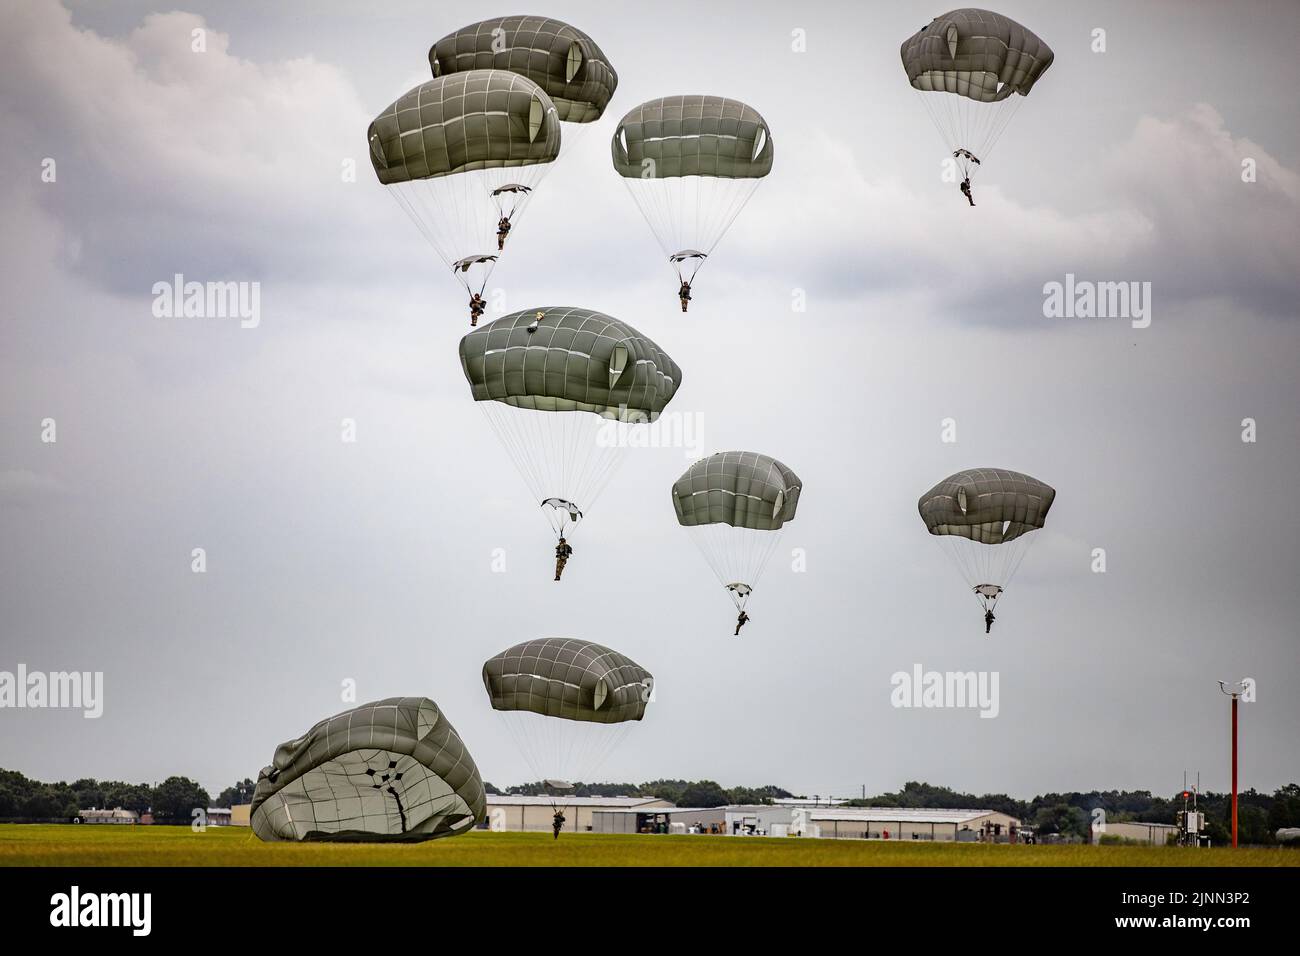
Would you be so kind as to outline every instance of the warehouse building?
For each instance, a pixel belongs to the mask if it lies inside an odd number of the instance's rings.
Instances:
[[[725,817],[725,830],[730,835],[786,836],[793,835],[827,838],[884,839],[961,842],[1014,842],[1020,828],[1020,821],[1006,814],[989,810],[958,810],[919,808],[857,807],[794,807],[758,805],[727,807]]]
[[[76,822],[87,824],[132,825],[140,821],[139,815],[133,811],[120,808],[110,809],[83,809],[78,811]]]
[[[898,808],[856,808],[817,809],[806,811],[815,834],[825,838],[890,839],[913,841],[1015,843],[1022,822],[1007,814],[995,811],[974,809]]]
[[[1093,843],[1099,843],[1104,835],[1163,847],[1172,840],[1176,842],[1179,836],[1179,828],[1175,825],[1169,824],[1134,822],[1107,822],[1103,829],[1093,828]]]
[[[599,833],[698,833],[720,835],[725,834],[725,807],[706,808],[652,807],[639,807],[599,809],[593,811],[592,830]]]
[[[494,795],[488,794],[487,799],[487,826],[494,831],[549,831],[552,826],[553,815],[557,809],[565,814],[565,830],[584,832],[593,830],[593,814],[599,811],[635,809],[644,810],[673,807],[672,802],[652,797],[593,797]],[[634,831],[606,831],[611,832],[638,832]]]

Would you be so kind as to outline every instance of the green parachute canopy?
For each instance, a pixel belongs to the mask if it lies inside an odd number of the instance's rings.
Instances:
[[[673,485],[673,500],[679,524],[688,527],[719,523],[742,529],[775,530],[794,518],[802,486],[800,479],[790,468],[773,458],[754,452],[730,451],[716,454],[694,463]]]
[[[497,70],[476,70],[431,80],[408,91],[372,120],[368,132],[371,160],[379,181],[387,185],[442,176],[478,169],[524,167],[552,162],[559,155],[560,127],[553,102],[535,83],[514,73]]]
[[[461,363],[475,400],[499,402],[519,408],[553,412],[579,411],[627,421],[655,421],[681,384],[681,369],[658,345],[621,320],[589,309],[554,306],[521,310],[465,334],[460,343]]]
[[[919,498],[918,509],[928,531],[940,541],[985,611],[991,611],[1014,576],[1034,537],[1030,532],[1042,528],[1056,495],[1055,489],[1030,476],[1006,469],[974,468],[947,477]]]
[[[537,779],[545,780],[549,788],[570,789],[574,781],[587,780],[624,741],[631,728],[644,718],[655,680],[646,669],[619,652],[592,642],[568,638],[548,638],[524,642],[501,652],[484,663],[482,674],[487,696]]]
[[[488,69],[509,71],[526,77],[542,88],[556,104],[559,120],[575,123],[590,123],[600,118],[618,86],[618,75],[603,52],[587,34],[561,21],[537,16],[508,16],[471,24],[438,40],[429,51],[430,67],[435,78],[471,70]]]
[[[461,364],[473,396],[521,473],[535,502],[539,503],[557,535],[562,535],[588,511],[620,464],[627,446],[619,429],[640,428],[657,419],[682,383],[682,370],[655,342],[620,320],[586,308],[553,306],[521,310],[465,334],[460,343]]]
[[[650,100],[627,113],[620,122],[611,141],[612,162],[681,281],[690,282],[773,166],[774,148],[770,129],[760,113],[742,102],[717,96],[687,95]]]
[[[693,464],[671,487],[678,523],[686,528],[738,609],[743,611],[753,590],[780,541],[783,526],[794,519],[803,485],[792,469],[772,457],[753,452],[731,451],[715,454]]]
[[[392,698],[360,706],[320,722],[300,737],[278,746],[271,765],[261,770],[251,806],[251,825],[258,838],[269,841],[419,841],[459,834],[485,818],[485,792],[475,763],[455,730],[434,702],[426,698]]]
[[[434,79],[407,92],[375,118],[368,129],[369,154],[378,179],[410,217],[468,293],[482,293],[505,239],[498,239],[499,222],[505,217],[515,227],[527,202],[560,152],[561,136],[556,107],[544,91],[525,76],[499,70],[474,70]]]
[[[774,148],[769,127],[759,112],[741,102],[717,96],[688,95],[659,98],[642,104],[629,111],[620,122],[612,141],[613,166],[622,177],[635,179],[701,176],[734,179],[764,178],[772,169]]]
[[[1002,544],[1043,526],[1056,494],[1054,489],[1035,478],[1010,470],[991,468],[977,468],[963,471],[946,478],[919,498],[918,509],[928,530],[934,535],[957,535],[988,545]]]
[[[964,8],[942,15],[903,42],[900,53],[905,72],[966,177],[985,161],[1022,101],[1053,62],[1053,50],[1029,29],[1002,14],[974,8]]]
[[[546,638],[522,643],[505,650],[484,663],[482,676],[492,707],[500,711],[522,710],[552,718],[603,723],[642,719],[653,677],[647,670],[618,652],[592,642],[566,638]]]

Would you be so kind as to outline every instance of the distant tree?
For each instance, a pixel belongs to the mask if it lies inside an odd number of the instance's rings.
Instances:
[[[210,804],[209,795],[203,788],[193,781],[184,777],[174,776],[166,779],[153,792],[152,807],[156,823],[189,824],[193,818],[192,813],[195,808],[207,808]]]
[[[249,778],[245,779],[222,791],[217,797],[215,806],[227,808],[251,802],[252,797],[255,787],[254,781]]]
[[[66,784],[59,786],[42,784],[20,805],[18,815],[25,818],[38,819],[61,819],[70,820],[76,816],[78,809],[75,795],[67,789]]]
[[[116,781],[101,784],[104,795],[104,806],[111,808],[119,807],[139,813],[143,813],[151,807],[153,798],[153,788],[147,784],[130,784]]]
[[[1292,783],[1280,788],[1274,793],[1272,805],[1269,811],[1268,825],[1272,831],[1283,828],[1300,827],[1300,784]]]
[[[729,803],[743,805],[760,805],[771,804],[775,798],[789,797],[793,795],[779,787],[770,785],[758,788],[736,787],[727,791],[729,796]]]
[[[69,785],[74,795],[79,808],[83,809],[92,808],[106,808],[105,792],[97,781],[87,778],[82,778]]]
[[[690,784],[681,792],[677,805],[681,806],[699,808],[707,808],[727,805],[730,801],[729,793],[715,782],[705,780]]]

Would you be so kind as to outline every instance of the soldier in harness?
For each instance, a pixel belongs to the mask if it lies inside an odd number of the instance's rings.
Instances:
[[[751,619],[745,610],[741,610],[737,619],[735,631],[735,636],[739,636],[741,628]]]
[[[511,223],[509,217],[503,215],[499,221],[496,235],[498,243],[498,251],[503,251],[505,242],[511,229]]]
[[[471,295],[470,304],[471,327],[476,326],[479,318],[484,314],[486,308],[486,304],[481,294],[476,292]]]
[[[562,573],[573,550],[562,535],[555,549],[556,566],[555,567],[555,581],[560,581]]]
[[[564,825],[566,819],[561,809],[557,808],[554,813],[552,825],[553,833],[553,839],[557,840],[560,832]]]

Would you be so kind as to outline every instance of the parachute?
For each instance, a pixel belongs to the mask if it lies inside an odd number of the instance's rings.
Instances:
[[[753,452],[731,451],[712,455],[693,464],[673,485],[672,497],[679,524],[689,529],[691,536],[739,611],[744,611],[752,591],[780,541],[783,526],[794,518],[803,484],[790,468],[771,457]]]
[[[964,7],[938,17],[903,43],[900,56],[910,84],[914,87],[965,177],[985,161],[1023,100],[1052,62],[1055,54],[1047,44],[1028,29],[999,13]]]
[[[667,97],[643,103],[622,118],[611,143],[613,163],[681,281],[689,284],[773,165],[774,148],[767,122],[752,108],[740,102],[716,96],[691,95]]]
[[[1003,469],[977,468],[960,472],[943,480],[919,499],[918,508],[927,529],[941,541],[987,615],[992,612],[1023,559],[1033,539],[1029,532],[1042,528],[1056,493],[1053,488],[1027,475]]]
[[[555,105],[537,85],[523,76],[498,70],[474,70],[432,80],[410,90],[376,117],[368,129],[371,161],[379,181],[387,187],[469,294],[482,294],[496,260],[498,221],[516,218],[560,151],[560,127]]]
[[[301,737],[278,746],[271,765],[261,771],[250,807],[253,832],[264,841],[420,841],[459,834],[485,818],[485,791],[476,765],[454,728],[431,699],[408,697],[371,702],[322,721]]]
[[[644,717],[653,687],[653,676],[637,663],[618,652],[593,642],[566,638],[547,638],[520,643],[487,660],[481,673],[492,708],[500,712],[517,745],[536,777],[553,789],[571,789],[573,783],[588,777],[624,739],[630,727]]]
[[[610,430],[609,422],[638,424],[655,421],[681,384],[682,372],[675,362],[655,343],[624,322],[595,311],[573,307],[548,307],[514,312],[466,334],[459,343],[462,366],[471,391],[558,536],[564,536],[588,512],[621,461],[622,443]]]
[[[587,34],[561,21],[535,16],[508,16],[471,24],[438,40],[429,51],[430,67],[435,78],[470,70],[490,69],[508,71],[525,77],[540,87],[554,101],[560,121],[588,125],[601,117],[618,84],[617,74],[603,52]]]

